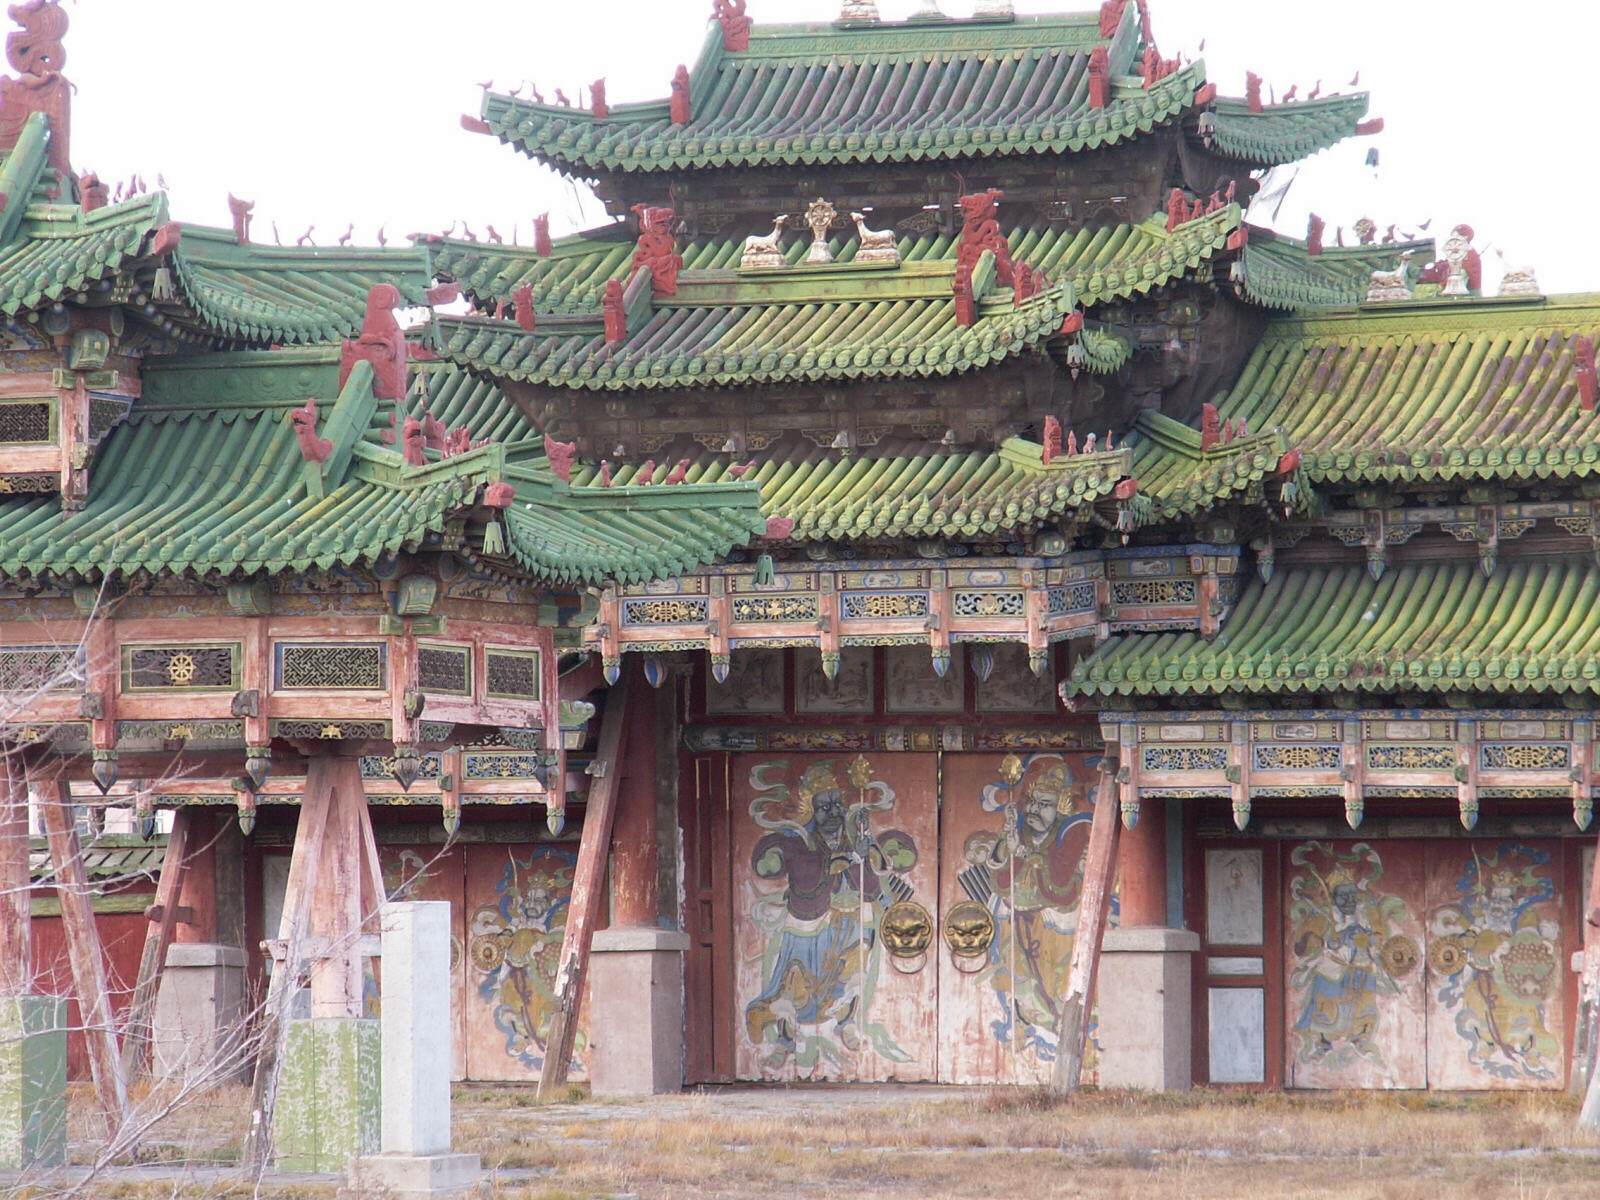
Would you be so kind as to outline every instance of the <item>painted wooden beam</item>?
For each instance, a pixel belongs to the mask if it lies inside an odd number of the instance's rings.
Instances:
[[[594,931],[603,907],[607,861],[623,765],[620,752],[634,699],[644,686],[638,676],[642,669],[636,660],[628,663],[620,681],[607,696],[593,768],[595,776],[589,792],[555,987],[555,1005],[550,1024],[538,1095],[547,1099],[566,1083],[573,1049],[577,1012],[586,982],[588,959]]]
[[[129,1114],[127,1087],[122,1072],[106,979],[105,963],[92,908],[92,895],[85,871],[73,811],[70,783],[57,779],[51,783],[55,796],[41,795],[39,805],[48,838],[56,885],[61,901],[66,944],[83,1024],[98,1105],[109,1138],[121,1129]]]
[[[154,1010],[168,950],[172,942],[179,915],[179,903],[191,862],[191,834],[197,817],[193,809],[181,809],[175,813],[153,904],[148,911],[148,924],[122,1048],[123,1076],[130,1082],[140,1079],[148,1068]]]
[[[1584,936],[1584,957],[1580,982],[1579,1003],[1580,1037],[1587,1033],[1583,1044],[1587,1070],[1587,1088],[1579,1119],[1579,1127],[1600,1130],[1600,849],[1597,853],[1581,924]]]
[[[20,996],[32,993],[33,981],[31,942],[28,802],[27,785],[19,752],[7,747],[0,747],[0,996]]]
[[[1057,1055],[1052,1073],[1051,1092],[1061,1096],[1071,1095],[1077,1090],[1086,1047],[1089,1019],[1095,1000],[1100,951],[1107,921],[1121,825],[1114,774],[1119,764],[1109,756],[1103,760],[1084,863],[1083,882],[1066,995],[1062,998],[1058,1021]]]

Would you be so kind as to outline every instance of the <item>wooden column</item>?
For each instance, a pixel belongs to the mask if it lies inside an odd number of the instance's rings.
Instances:
[[[73,811],[70,783],[63,779],[54,782],[55,796],[41,796],[40,808],[48,838],[61,908],[62,924],[87,1044],[98,1103],[108,1137],[116,1135],[128,1115],[128,1100],[107,987],[105,965],[93,912],[92,895],[86,876]]]
[[[1118,764],[1110,759],[1103,760],[1083,869],[1083,882],[1066,995],[1061,999],[1056,1056],[1050,1090],[1058,1095],[1072,1095],[1077,1089],[1084,1057],[1089,1019],[1094,1003],[1099,959],[1108,913],[1121,824],[1114,777]]]
[[[190,821],[186,850],[189,868],[184,871],[177,900],[178,919],[172,930],[171,941],[182,944],[200,944],[216,942],[216,910],[217,900],[216,869],[217,811],[209,808],[181,809],[176,816],[188,816]]]
[[[1584,1048],[1587,1065],[1587,1089],[1579,1120],[1580,1127],[1600,1130],[1600,849],[1598,851],[1583,912],[1584,955],[1579,997],[1579,1018],[1587,1033]]]
[[[611,871],[612,925],[617,928],[656,927],[659,907],[657,784],[657,753],[654,704],[655,695],[645,689],[638,689],[638,701],[625,716],[625,754],[618,766],[616,813],[611,838]]]
[[[1139,819],[1133,829],[1124,829],[1120,835],[1121,845],[1116,855],[1120,875],[1120,922],[1122,927],[1166,926],[1166,801],[1145,799],[1141,803]]]
[[[573,1049],[577,1010],[586,981],[589,952],[604,897],[604,881],[622,766],[620,756],[633,695],[644,686],[637,661],[632,661],[606,699],[593,770],[595,774],[588,797],[568,915],[555,985],[555,1007],[551,1018],[538,1093],[542,1099],[553,1095],[565,1084]]]
[[[31,894],[29,862],[28,798],[27,787],[19,752],[13,748],[0,746],[0,996],[19,996],[31,994],[33,989],[31,941]]]
[[[196,824],[194,808],[182,808],[175,813],[154,901],[146,913],[148,924],[122,1049],[124,1077],[131,1082],[141,1077],[147,1069],[155,1005],[168,950],[174,938],[186,880],[190,868],[191,834]]]

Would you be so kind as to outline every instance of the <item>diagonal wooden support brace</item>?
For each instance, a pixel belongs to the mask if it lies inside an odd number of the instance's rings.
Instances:
[[[148,1070],[154,1011],[166,958],[181,911],[177,902],[182,893],[191,857],[191,833],[194,823],[193,809],[183,808],[175,814],[157,887],[155,901],[147,912],[148,926],[122,1048],[123,1075],[131,1084]]]

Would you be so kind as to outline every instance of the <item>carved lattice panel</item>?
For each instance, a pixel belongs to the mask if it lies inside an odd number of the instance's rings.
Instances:
[[[238,687],[238,670],[239,644],[124,646],[124,691],[232,689]]]
[[[83,673],[81,660],[76,647],[36,646],[21,646],[0,649],[0,692],[71,691],[83,686]]]
[[[472,689],[471,646],[418,645],[418,683],[423,691],[462,695],[471,695]]]
[[[386,646],[382,643],[306,643],[276,643],[276,689],[281,690],[376,690],[386,687]]]
[[[485,648],[486,692],[490,696],[537,701],[540,697],[540,655],[538,651],[529,651]]]
[[[55,439],[52,404],[46,400],[0,403],[0,443],[52,443]]]

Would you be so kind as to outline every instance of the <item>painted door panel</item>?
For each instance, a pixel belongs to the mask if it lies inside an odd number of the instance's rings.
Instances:
[[[1091,813],[1092,758],[1043,751],[1029,755],[965,754],[944,756],[942,778],[939,982],[939,1064],[941,1081],[964,1084],[1047,1082],[1055,1059],[1059,999],[1066,991]],[[1098,1073],[1093,1042],[1086,1054],[1083,1080],[1094,1083]]]
[[[533,844],[466,845],[465,925],[466,957],[464,1020],[467,1077],[476,1080],[534,1082],[542,1071],[548,1025],[553,1009],[553,989],[577,856],[575,843]],[[584,1079],[586,1036],[586,1005],[581,1007],[570,1078]]]
[[[451,904],[450,940],[452,1080],[465,1079],[466,1064],[465,1043],[466,972],[464,931],[465,927],[464,897],[465,869],[461,847],[411,846],[384,844],[379,851],[385,891],[393,901],[445,901]]]
[[[1429,1086],[1444,1089],[1557,1089],[1564,1085],[1565,965],[1561,936],[1562,850],[1560,842],[1476,841],[1430,843],[1428,857],[1428,942],[1426,954]]]
[[[933,952],[937,895],[936,757],[930,754],[889,753],[872,755],[734,755],[731,760],[735,1075],[743,1080],[929,1080],[936,1077],[937,977]]]
[[[1281,987],[1279,951],[1282,941],[1278,895],[1279,845],[1275,842],[1232,839],[1204,844],[1195,857],[1201,877],[1195,900],[1198,907],[1190,918],[1201,937],[1201,954],[1196,958],[1193,995],[1197,1020],[1204,1019],[1206,1036],[1195,1044],[1196,1079],[1201,1082],[1263,1088],[1280,1086],[1285,1082],[1280,1053],[1282,1041],[1282,1006],[1276,1001]]]
[[[1427,1081],[1425,973],[1420,962],[1424,943],[1425,877],[1423,846],[1420,842],[1331,840],[1297,843],[1288,852],[1284,866],[1285,900],[1286,1051],[1290,1086],[1302,1088],[1423,1088]]]

